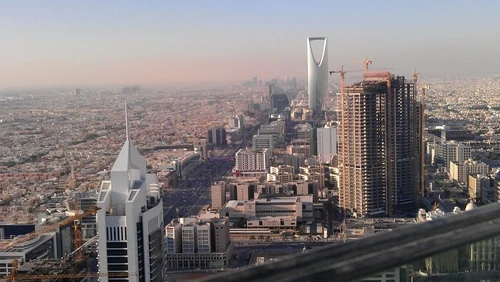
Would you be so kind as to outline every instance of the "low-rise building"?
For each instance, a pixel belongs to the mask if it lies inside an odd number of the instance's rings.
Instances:
[[[271,197],[264,199],[256,199],[249,201],[229,201],[219,212],[219,216],[224,216],[229,217],[230,220],[237,220],[241,218],[251,219],[267,217],[284,218],[293,218],[298,222],[310,221],[313,220],[313,198],[312,194],[307,196],[277,197]]]
[[[209,219],[187,218],[175,219],[165,227],[165,245],[164,249],[165,257],[165,266],[167,270],[197,269],[223,268],[228,266],[233,252],[232,246],[229,237],[229,222],[228,218],[215,218]]]

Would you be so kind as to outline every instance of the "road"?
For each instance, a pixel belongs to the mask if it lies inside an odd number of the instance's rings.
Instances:
[[[230,159],[212,159],[202,162],[187,175],[187,179],[182,179],[179,184],[178,187],[167,192],[162,196],[164,205],[164,225],[170,223],[173,218],[183,217],[187,217],[191,215],[196,215],[205,207],[210,204],[210,191],[211,183],[221,180],[224,176],[229,175],[235,164],[234,160]],[[247,127],[233,137],[232,143],[222,150],[217,150],[217,156],[234,156],[239,149],[249,146],[252,134],[260,124]]]
[[[163,195],[164,207],[164,223],[167,224],[174,218],[181,217],[187,217],[191,215],[196,215],[206,206],[210,204],[210,191],[211,183],[223,179],[221,178],[233,169],[234,165],[234,160],[210,160],[199,164],[188,177],[187,179],[181,180],[179,187],[168,192]]]

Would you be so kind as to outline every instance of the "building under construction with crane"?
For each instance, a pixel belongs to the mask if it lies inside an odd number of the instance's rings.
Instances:
[[[363,81],[352,85],[342,87],[341,111],[340,122],[341,132],[339,156],[339,162],[341,170],[339,197],[339,205],[349,213],[364,217],[388,216],[413,212],[419,200],[420,190],[420,152],[421,136],[420,132],[421,124],[414,81],[407,81],[404,76],[396,76],[387,72],[368,72],[366,69]]]

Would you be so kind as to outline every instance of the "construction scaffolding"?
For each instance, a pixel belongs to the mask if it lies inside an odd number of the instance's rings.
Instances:
[[[342,135],[340,147],[340,154],[341,182],[339,204],[352,214],[369,217],[386,215],[390,216],[396,213],[410,212],[414,209],[416,200],[416,183],[421,179],[417,172],[420,159],[417,155],[418,128],[415,119],[415,91],[414,84],[406,81],[403,76],[395,76],[387,72],[365,72],[364,81],[345,87],[342,92],[343,98],[341,120]]]

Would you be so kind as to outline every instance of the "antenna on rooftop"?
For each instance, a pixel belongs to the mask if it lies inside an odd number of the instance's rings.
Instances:
[[[128,120],[127,102],[125,99],[125,117],[126,133],[126,139],[128,142],[129,138],[129,135]]]

